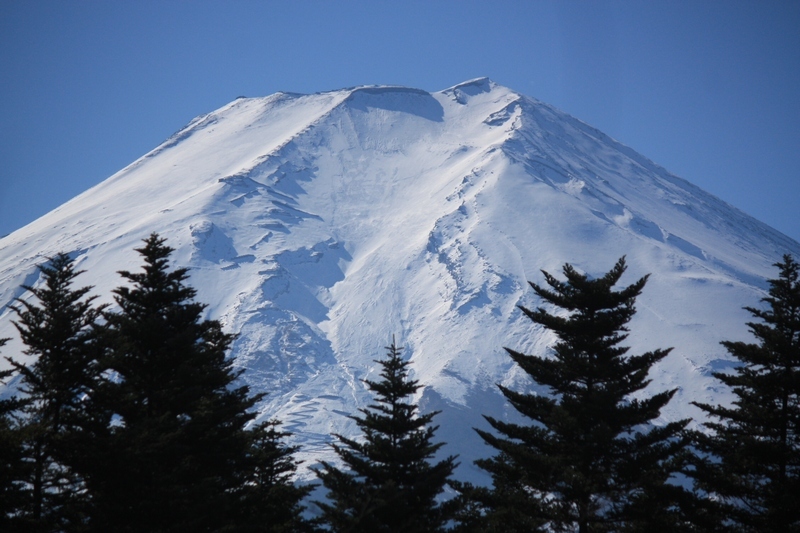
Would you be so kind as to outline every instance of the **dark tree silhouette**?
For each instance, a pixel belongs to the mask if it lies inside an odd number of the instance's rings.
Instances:
[[[431,443],[437,427],[429,425],[437,412],[421,415],[417,414],[417,406],[407,399],[420,388],[417,381],[408,379],[409,362],[402,359],[401,350],[392,340],[385,359],[376,361],[382,366],[381,381],[364,381],[376,396],[376,402],[365,409],[361,409],[362,416],[353,418],[363,433],[363,442],[336,435],[339,442],[334,448],[349,470],[342,470],[325,461],[316,471],[328,493],[329,503],[317,502],[323,512],[322,522],[335,532],[432,532],[442,530],[448,518],[442,507],[436,502],[455,466],[455,457],[449,457],[433,464],[431,460],[443,443]]]
[[[696,433],[698,447],[703,455],[694,474],[698,487],[718,503],[717,511],[726,528],[750,532],[779,532],[800,531],[800,407],[800,265],[791,257],[785,254],[783,261],[775,264],[779,271],[778,279],[769,280],[769,295],[763,299],[768,309],[745,308],[759,321],[746,324],[758,343],[725,341],[721,344],[742,363],[733,373],[714,373],[715,377],[731,387],[736,397],[732,406],[713,406],[701,403],[696,404],[710,415],[710,420],[704,424],[710,433]]]
[[[567,265],[563,266],[564,282],[544,271],[547,288],[531,283],[536,294],[558,311],[521,309],[527,317],[558,335],[552,357],[526,355],[506,347],[508,354],[538,384],[548,388],[550,395],[526,394],[499,387],[514,408],[534,423],[522,425],[485,417],[497,434],[478,430],[483,439],[499,452],[495,457],[476,462],[493,476],[494,490],[482,496],[488,521],[501,517],[513,532],[545,527],[553,531],[677,530],[682,524],[677,502],[686,494],[667,480],[679,470],[685,442],[681,435],[687,419],[656,427],[650,425],[676,391],[666,391],[648,397],[632,396],[647,386],[649,369],[668,354],[670,350],[657,350],[640,355],[627,355],[628,348],[619,346],[627,337],[627,324],[635,313],[634,302],[646,284],[647,276],[618,291],[612,290],[627,268],[622,257],[610,272],[594,280]]]
[[[0,531],[12,533],[22,533],[28,530],[29,522],[25,516],[20,516],[20,512],[24,509],[28,500],[22,483],[29,478],[23,451],[22,433],[19,428],[18,414],[23,402],[16,398],[7,398],[0,400]],[[14,376],[16,372],[12,369],[0,372],[0,383],[8,386],[8,379]],[[0,339],[1,348],[9,339]]]
[[[245,428],[255,417],[252,408],[261,395],[251,395],[248,386],[235,386],[239,375],[226,355],[233,336],[223,332],[218,321],[202,320],[203,305],[194,301],[196,290],[186,285],[187,269],[169,269],[169,259],[172,249],[155,233],[137,250],[144,258],[143,273],[120,272],[133,285],[114,290],[119,311],[106,313],[107,326],[104,337],[109,380],[95,397],[112,418],[106,434],[99,437],[98,455],[87,478],[94,499],[92,524],[96,531],[138,532],[163,532],[244,530],[248,518],[242,509],[259,496],[262,504],[269,500],[270,485],[286,485],[280,503],[272,502],[284,515],[297,516],[302,491],[292,492],[288,475],[294,467],[287,457],[294,450],[279,443],[283,435],[262,426],[248,432]],[[279,517],[270,516],[259,531],[279,530]],[[268,469],[276,470],[271,479],[258,477]]]
[[[277,420],[270,420],[248,431],[251,441],[244,481],[234,492],[237,498],[235,527],[230,530],[239,533],[297,533],[314,531],[313,526],[301,516],[304,508],[299,505],[300,501],[308,495],[313,487],[296,485],[292,481],[298,465],[292,455],[300,448],[285,445],[285,440],[291,434],[279,430],[280,424]]]
[[[97,367],[91,347],[95,341],[95,323],[103,309],[93,306],[94,297],[87,297],[91,287],[72,289],[75,278],[83,272],[75,271],[72,258],[60,253],[39,269],[44,283],[37,287],[23,286],[37,298],[33,303],[17,298],[15,308],[18,318],[15,325],[26,348],[25,354],[37,358],[29,367],[11,358],[7,358],[20,376],[19,388],[23,401],[20,431],[26,460],[30,470],[26,480],[26,504],[18,513],[27,520],[30,531],[53,531],[77,526],[83,519],[86,495],[82,477],[73,469],[74,441],[85,420],[85,399],[92,389],[97,377]]]

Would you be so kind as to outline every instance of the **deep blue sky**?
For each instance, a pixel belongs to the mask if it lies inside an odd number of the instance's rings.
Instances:
[[[480,75],[551,104],[596,127],[677,174],[800,241],[800,1],[640,1],[598,2],[397,0],[343,1],[73,1],[1,0],[0,5],[0,236],[23,226],[104,179],[153,148],[194,117],[216,109],[240,95],[263,96],[280,90],[307,93],[365,84],[398,84],[436,91]]]

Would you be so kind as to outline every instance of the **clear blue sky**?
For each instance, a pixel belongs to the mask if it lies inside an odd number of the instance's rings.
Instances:
[[[153,148],[194,117],[216,109],[240,95],[263,96],[280,90],[307,93],[366,84],[398,84],[436,91],[480,75],[551,104],[596,127],[677,174],[800,241],[800,1],[649,1],[589,2],[429,0],[287,1],[1,0],[0,5],[0,236],[23,226],[104,179]]]

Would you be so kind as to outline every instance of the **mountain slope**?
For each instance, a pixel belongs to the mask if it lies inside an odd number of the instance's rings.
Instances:
[[[484,425],[480,413],[514,417],[495,389],[497,383],[530,388],[501,349],[505,346],[543,354],[554,338],[530,325],[515,306],[537,306],[525,280],[541,281],[540,267],[556,274],[566,261],[591,274],[604,273],[623,254],[631,266],[625,282],[652,272],[630,330],[633,353],[674,345],[675,351],[655,369],[652,390],[681,387],[664,417],[698,416],[689,401],[727,401],[729,395],[709,374],[730,365],[718,341],[746,339],[743,305],[756,305],[775,262],[784,252],[800,256],[799,244],[681,179],[587,125],[551,107],[482,78],[434,93],[400,87],[362,87],[312,95],[278,94],[263,98],[239,99],[190,123],[166,142],[110,178],[33,223],[0,240],[0,337],[14,336],[9,305],[23,283],[37,283],[36,265],[57,251],[71,252],[103,301],[121,281],[115,271],[139,267],[134,247],[153,230],[161,233],[176,250],[175,264],[191,268],[191,280],[211,316],[239,335],[232,351],[252,387],[271,393],[261,407],[264,417],[278,416],[293,433],[309,461],[326,453],[331,431],[351,435],[357,428],[346,416],[371,400],[361,379],[375,378],[384,346],[395,333],[423,386],[420,398],[424,409],[441,409],[439,438],[449,443],[442,453],[461,453],[462,477],[475,476],[470,460],[491,453],[470,428]],[[16,341],[3,348],[6,355],[21,349]]]

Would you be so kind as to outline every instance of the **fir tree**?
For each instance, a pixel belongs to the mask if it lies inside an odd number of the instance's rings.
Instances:
[[[697,444],[704,457],[699,463],[694,474],[699,488],[718,502],[720,515],[731,530],[753,532],[779,532],[800,531],[800,396],[800,266],[791,256],[785,255],[782,262],[775,264],[779,271],[778,279],[769,280],[769,295],[763,299],[768,309],[745,308],[759,321],[746,324],[758,343],[722,341],[727,351],[742,363],[733,373],[714,373],[715,377],[733,389],[736,398],[730,407],[695,403],[712,417],[704,425],[711,431],[707,434],[696,433]]]
[[[248,431],[252,441],[246,469],[247,474],[243,482],[235,492],[237,499],[237,515],[236,526],[230,530],[239,533],[254,532],[263,533],[296,533],[313,530],[311,526],[302,516],[303,507],[298,503],[310,493],[312,487],[295,485],[292,481],[298,465],[292,456],[299,448],[285,445],[285,439],[291,435],[279,429],[280,422],[273,419],[261,424]]]
[[[9,532],[23,532],[29,529],[26,517],[20,516],[20,511],[25,508],[27,498],[22,486],[28,475],[23,450],[22,435],[18,421],[19,411],[23,403],[20,399],[12,397],[0,399],[0,531]],[[13,369],[0,372],[0,384],[8,385],[7,380],[15,374]],[[0,339],[0,347],[4,345],[9,339]]]
[[[26,517],[31,531],[54,531],[68,526],[77,527],[83,520],[85,491],[81,477],[72,468],[74,456],[74,438],[82,426],[85,410],[84,399],[93,387],[96,366],[90,347],[94,338],[94,325],[102,309],[93,307],[94,297],[86,297],[91,287],[72,289],[72,283],[81,272],[75,271],[72,258],[61,253],[40,269],[44,284],[39,287],[22,287],[35,296],[39,303],[17,299],[16,311],[18,319],[15,324],[26,347],[25,354],[37,358],[29,367],[7,357],[20,376],[20,390],[25,400],[20,430],[25,457],[30,469],[26,482],[26,503],[19,515]]]
[[[661,349],[636,356],[627,355],[628,348],[619,346],[627,337],[626,325],[635,313],[635,300],[645,286],[647,276],[618,291],[612,290],[627,268],[622,257],[610,272],[597,279],[591,279],[568,264],[563,267],[565,282],[543,272],[549,288],[530,283],[537,296],[564,312],[552,313],[540,307],[535,310],[520,308],[527,317],[558,335],[553,357],[526,355],[506,347],[511,357],[536,383],[549,389],[550,395],[525,394],[500,386],[501,391],[516,410],[534,422],[527,426],[485,417],[501,436],[478,430],[483,439],[499,452],[496,457],[476,462],[493,476],[494,488],[489,499],[479,500],[489,512],[487,519],[502,517],[517,530],[540,528],[555,531],[607,531],[650,530],[675,531],[681,526],[675,505],[684,492],[667,481],[678,470],[684,442],[680,435],[688,420],[673,422],[660,427],[649,426],[676,391],[665,391],[646,398],[634,394],[648,386],[648,370],[670,352]]]
[[[93,525],[96,531],[138,532],[235,531],[242,516],[240,494],[252,475],[254,457],[266,450],[283,450],[277,442],[258,443],[263,433],[249,433],[245,428],[256,416],[250,411],[261,395],[250,395],[248,386],[234,386],[239,375],[226,355],[233,336],[223,332],[218,321],[200,319],[205,306],[194,301],[196,291],[185,284],[187,269],[169,270],[169,257],[172,251],[158,235],[152,234],[137,251],[144,257],[144,272],[120,272],[134,286],[115,289],[118,312],[106,313],[107,366],[113,377],[96,397],[114,417],[88,480],[94,496]],[[295,492],[281,503],[288,509],[297,509],[299,497]],[[274,482],[289,483],[283,476]],[[272,524],[264,524],[266,532]]]
[[[442,530],[447,519],[436,498],[442,491],[456,465],[454,456],[432,464],[432,458],[444,443],[431,443],[437,427],[429,425],[437,412],[418,416],[416,405],[407,401],[420,387],[417,381],[408,379],[409,362],[402,359],[401,352],[394,341],[387,348],[387,358],[375,361],[382,366],[381,381],[364,380],[370,390],[376,394],[376,402],[365,409],[360,409],[363,416],[351,416],[363,433],[362,443],[336,434],[339,443],[333,447],[349,470],[341,470],[326,461],[316,472],[328,492],[329,503],[317,502],[323,512],[322,521],[334,532],[433,532]]]

